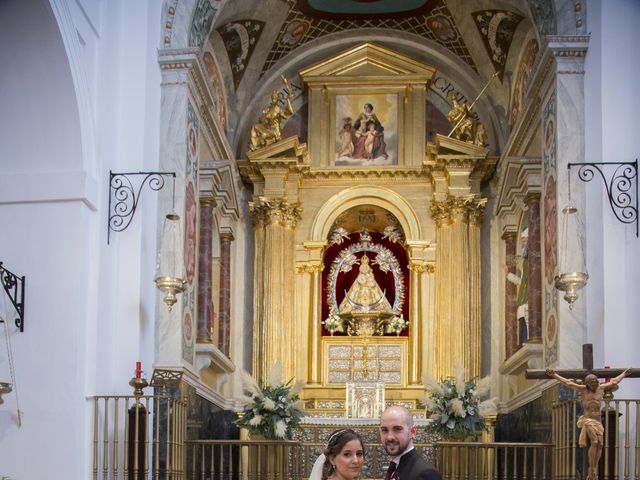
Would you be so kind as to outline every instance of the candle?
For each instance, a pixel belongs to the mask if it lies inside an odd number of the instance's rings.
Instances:
[[[141,368],[141,363],[142,362],[138,361],[136,363],[136,378],[141,378],[142,369]]]
[[[605,383],[611,382],[610,381],[610,377],[605,377]],[[610,367],[609,365],[605,365],[604,367],[605,369],[609,369]]]

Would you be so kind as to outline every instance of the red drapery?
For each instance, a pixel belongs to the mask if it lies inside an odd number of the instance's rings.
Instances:
[[[409,320],[409,303],[410,281],[407,252],[402,244],[382,238],[382,234],[374,231],[369,231],[371,238],[371,244],[379,244],[390,250],[399,262],[403,278],[404,290],[404,299],[402,303],[402,313],[405,320]],[[324,257],[324,269],[322,273],[322,320],[327,319],[330,310],[329,301],[329,277],[332,263],[341,251],[360,241],[360,232],[354,232],[340,244],[333,244],[326,249]],[[396,293],[393,272],[383,272],[370,262],[377,283],[384,292],[389,304],[394,305]],[[358,276],[360,264],[355,264],[350,272],[342,272],[338,274],[336,285],[336,296],[337,304],[340,305],[350,287]],[[354,254],[359,259],[366,253],[370,260],[374,260],[377,254],[371,251],[359,251]],[[322,335],[331,335],[323,326]],[[399,335],[408,336],[408,327]],[[346,333],[336,332],[335,335],[346,335]]]

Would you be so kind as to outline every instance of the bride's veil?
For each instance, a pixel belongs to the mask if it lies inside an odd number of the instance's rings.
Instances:
[[[314,463],[310,475],[309,480],[322,480],[322,472],[325,461],[326,458],[324,454],[320,454]]]

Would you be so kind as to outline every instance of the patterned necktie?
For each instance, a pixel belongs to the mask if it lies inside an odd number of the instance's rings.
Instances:
[[[395,462],[391,461],[389,465],[388,469],[385,476],[385,480],[391,480],[395,471],[397,467],[397,465]]]

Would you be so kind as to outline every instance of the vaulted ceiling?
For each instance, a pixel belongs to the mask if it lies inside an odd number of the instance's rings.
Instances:
[[[364,42],[375,43],[434,66],[438,72],[429,92],[427,106],[428,136],[447,127],[444,117],[448,110],[447,93],[452,90],[471,103],[494,74],[498,73],[476,105],[476,111],[487,128],[492,151],[498,154],[522,110],[523,95],[547,35],[575,35],[584,33],[584,2],[577,0],[231,0],[197,0],[189,34],[189,45],[200,47],[208,74],[218,97],[218,115],[236,154],[241,157],[245,153],[247,131],[267,102],[270,91],[281,87],[281,75],[286,76],[297,89],[293,107],[299,112],[290,119],[288,129],[305,136],[306,96],[296,73],[301,69]]]

